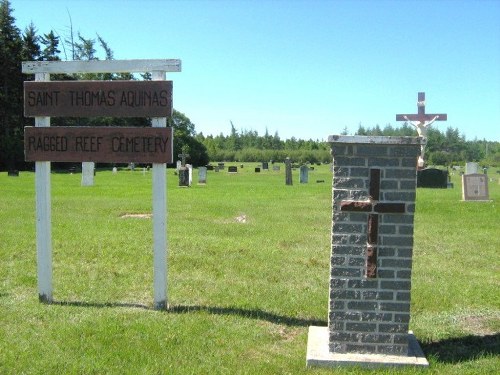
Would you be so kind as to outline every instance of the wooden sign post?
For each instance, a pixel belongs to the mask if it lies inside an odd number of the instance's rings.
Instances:
[[[35,116],[35,127],[26,127],[25,132],[25,150],[26,160],[35,161],[37,256],[37,267],[39,299],[44,302],[52,302],[52,261],[50,161],[153,162],[152,211],[153,215],[154,279],[154,309],[163,309],[167,307],[167,267],[166,164],[173,162],[172,129],[166,127],[166,120],[172,113],[172,82],[166,81],[166,72],[181,72],[181,60],[107,60],[103,61],[72,61],[22,62],[22,73],[35,75],[35,82],[25,82],[25,116]],[[152,117],[152,128],[90,128],[64,127],[50,128],[50,116],[90,116]],[[50,82],[50,73],[125,73],[151,72],[153,81],[124,81]]]

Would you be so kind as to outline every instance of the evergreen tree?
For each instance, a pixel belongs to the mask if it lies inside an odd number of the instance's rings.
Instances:
[[[23,51],[20,31],[15,25],[15,19],[12,15],[13,10],[8,0],[1,0],[0,5],[0,65],[2,68],[0,70],[0,167],[16,168],[16,165],[23,161],[23,149],[22,145],[23,135],[23,109],[22,102],[23,76],[21,72],[20,65]]]

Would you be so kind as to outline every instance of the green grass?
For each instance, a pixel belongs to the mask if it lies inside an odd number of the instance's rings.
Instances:
[[[358,368],[334,370],[305,369],[305,360],[308,325],[327,325],[331,213],[331,177],[328,166],[317,166],[309,175],[310,184],[299,184],[296,171],[293,186],[285,186],[284,172],[263,171],[259,174],[254,173],[255,163],[249,163],[236,174],[209,172],[207,185],[180,189],[172,170],[168,170],[168,289],[169,311],[153,311],[152,228],[151,219],[121,219],[123,213],[151,213],[151,174],[143,175],[141,171],[98,172],[94,187],[80,187],[80,174],[52,174],[53,280],[55,304],[38,303],[36,267],[34,173],[23,172],[17,179],[0,173],[0,374],[74,373],[273,374],[372,373]],[[415,234],[411,328],[421,343],[431,366],[428,371],[417,369],[383,370],[376,373],[491,374],[500,369],[499,216],[500,187],[497,174],[490,171],[490,203],[462,202],[459,176],[453,176],[454,189],[418,189]],[[246,223],[235,220],[245,215]]]

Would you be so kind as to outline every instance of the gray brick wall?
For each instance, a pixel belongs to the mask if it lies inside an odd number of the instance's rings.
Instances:
[[[408,333],[410,314],[412,252],[413,244],[413,217],[415,209],[416,163],[420,150],[420,139],[410,137],[401,138],[400,142],[392,137],[377,137],[376,142],[360,137],[339,137],[331,141],[334,170],[333,181],[332,247],[329,313],[330,351],[341,353],[353,352],[404,355],[408,353]],[[368,212],[346,212],[340,210],[340,202],[344,200],[369,201],[370,181],[370,169],[380,169],[380,202],[404,203],[405,213],[378,213],[377,264],[376,277],[368,279],[365,275],[368,222]]]

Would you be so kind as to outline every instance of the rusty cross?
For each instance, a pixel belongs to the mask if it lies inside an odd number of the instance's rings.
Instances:
[[[377,253],[378,231],[378,213],[406,213],[406,208],[405,203],[383,202],[379,202],[380,196],[380,169],[370,169],[369,199],[364,201],[345,200],[340,202],[340,210],[352,212],[364,212],[368,213],[367,232],[367,244],[365,264],[365,278],[377,278]]]
[[[434,121],[432,120],[439,121],[447,121],[447,114],[425,114],[425,92],[418,92],[418,99],[417,103],[418,113],[416,114],[396,114],[396,121],[417,121],[421,122]]]

